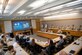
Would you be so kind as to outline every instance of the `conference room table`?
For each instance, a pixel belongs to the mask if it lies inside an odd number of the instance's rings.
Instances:
[[[61,35],[65,35],[63,34],[59,34],[50,32],[46,32],[38,31],[36,34],[37,36],[46,38],[51,39],[53,39],[60,36]]]
[[[76,40],[66,47],[57,53],[53,55],[59,55],[61,51],[63,51],[67,53],[69,55],[69,54],[73,55],[77,55],[77,54],[82,48],[82,36]],[[70,52],[75,52],[71,54]]]
[[[16,55],[31,55],[25,51],[18,43],[13,40],[11,42],[10,40],[7,44],[9,47],[9,45],[13,45],[15,50],[16,50]]]
[[[51,41],[52,39],[54,43],[55,43],[60,40],[60,37],[58,36],[63,36],[63,38],[66,38],[66,35],[62,34],[52,33],[45,32],[37,31],[42,34],[39,36],[46,35],[44,34],[48,35],[46,34],[51,35],[50,37],[52,37],[53,34],[54,38],[51,38]],[[36,44],[44,48],[48,46],[49,45],[48,41],[42,41],[38,39],[35,39]],[[31,36],[30,39],[33,39]],[[55,37],[56,35],[58,37]]]
[[[60,36],[55,33],[54,34],[50,32],[45,32],[39,31],[35,34],[38,36],[50,39],[54,39],[55,38]]]

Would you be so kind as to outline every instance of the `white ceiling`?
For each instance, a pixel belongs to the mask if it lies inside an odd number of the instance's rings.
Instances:
[[[37,17],[35,16],[43,17],[48,16],[61,14],[68,13],[77,12],[81,12],[82,10],[82,0],[6,0],[5,1],[7,1],[6,4],[6,6],[3,1],[4,1],[4,0],[1,0],[0,1],[0,18],[9,18],[24,17]],[[39,3],[34,3],[37,2]]]

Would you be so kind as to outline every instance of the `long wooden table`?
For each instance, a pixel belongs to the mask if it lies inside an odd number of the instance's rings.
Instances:
[[[13,41],[9,41],[7,44],[9,47],[9,45],[13,45],[15,50],[16,50],[16,55],[31,55],[28,53],[22,48],[21,47],[17,42]]]
[[[50,39],[54,39],[55,38],[60,36],[55,33],[53,34],[54,33],[43,32],[39,31],[35,34],[38,36]]]
[[[82,48],[82,37],[79,38],[69,45],[57,53],[53,55],[60,55],[58,54],[62,51],[65,51],[68,55],[70,51],[73,50],[76,52],[72,55],[77,55],[77,54]],[[79,45],[74,44],[75,42],[79,44]]]

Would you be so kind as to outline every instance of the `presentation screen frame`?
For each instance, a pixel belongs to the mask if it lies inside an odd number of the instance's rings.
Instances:
[[[31,28],[31,20],[15,20],[17,21],[12,21],[12,31],[22,31],[27,30]],[[17,22],[28,22],[29,24],[29,28],[25,28],[20,30],[15,30],[14,27],[14,23]]]

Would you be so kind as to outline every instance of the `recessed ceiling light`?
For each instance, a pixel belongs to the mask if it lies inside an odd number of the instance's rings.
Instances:
[[[54,1],[58,1],[56,0],[47,0],[48,3],[50,3]]]
[[[52,15],[60,13],[60,11],[56,11],[58,12],[54,12],[45,14],[43,15]]]
[[[33,12],[29,12],[25,15],[31,14]]]
[[[46,2],[48,1],[44,0],[36,0],[36,1],[30,4],[29,7],[33,7],[33,9],[35,9],[44,5],[45,3]]]
[[[26,11],[27,10],[22,10],[18,12],[17,13],[21,15],[25,13]]]
[[[47,10],[43,10],[35,13],[33,14],[35,15],[42,13],[45,13],[49,11],[49,9],[45,9]]]

